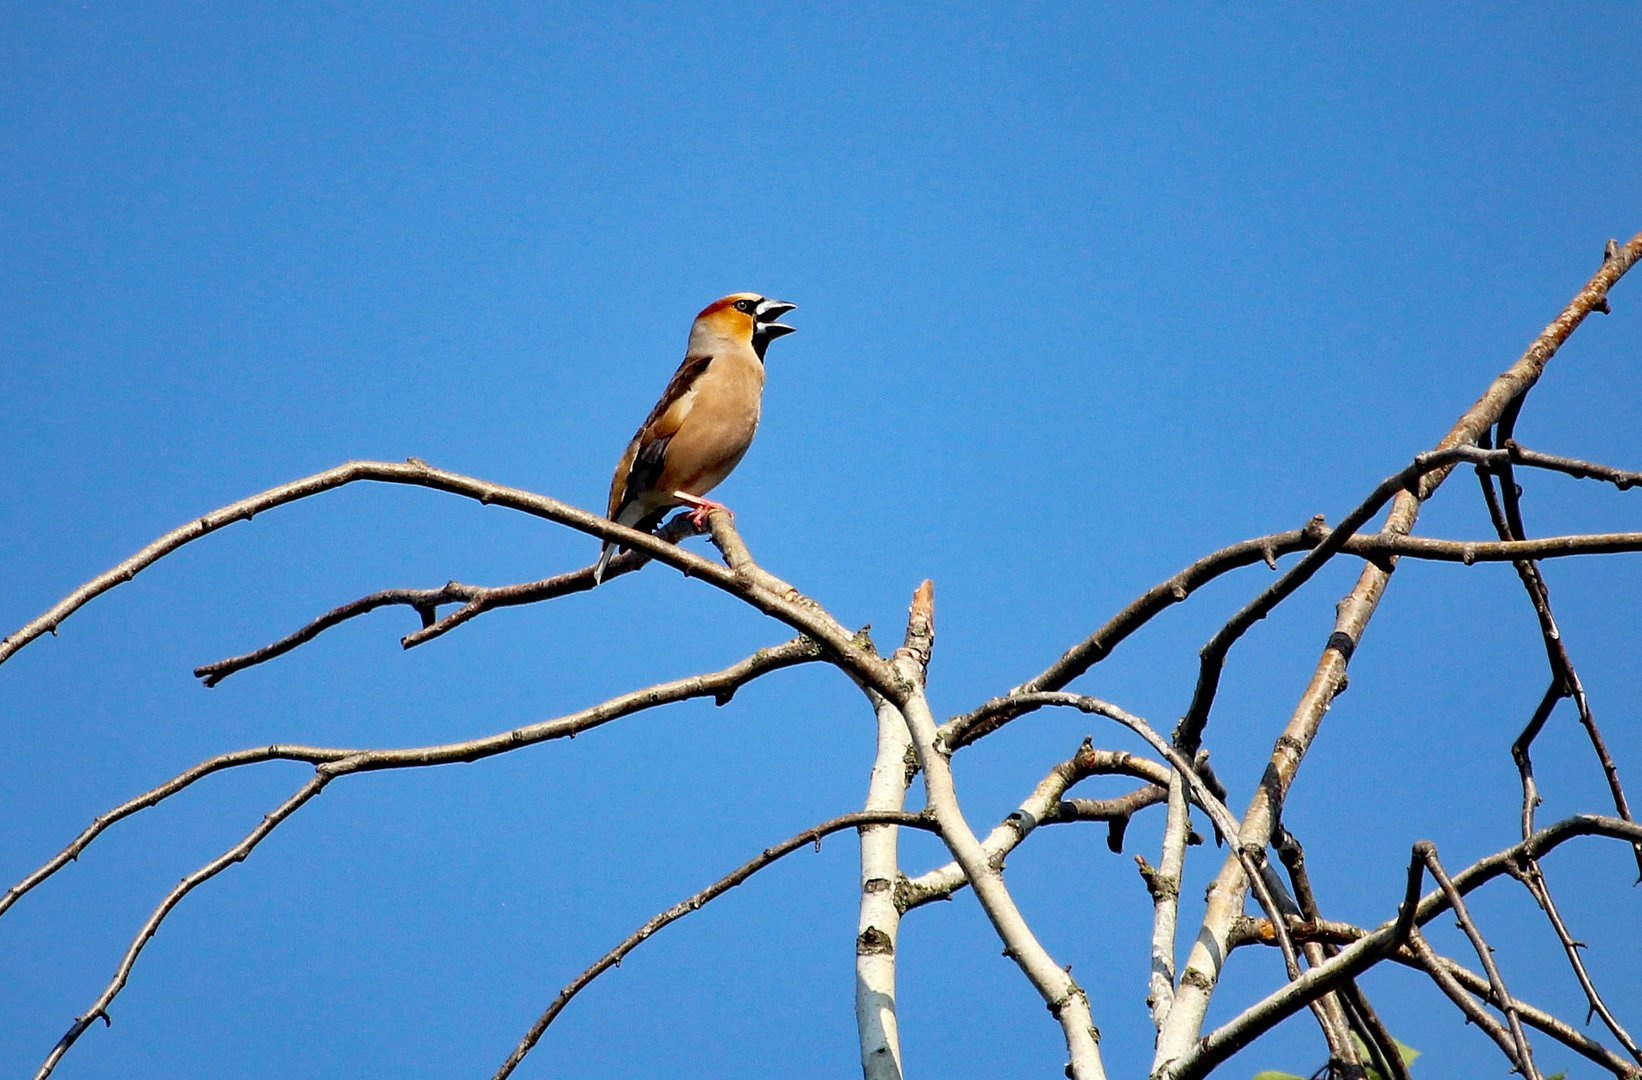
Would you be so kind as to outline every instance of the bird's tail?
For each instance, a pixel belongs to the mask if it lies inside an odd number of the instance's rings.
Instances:
[[[602,582],[603,577],[609,564],[615,553],[616,543],[607,540],[602,547],[601,552],[593,573],[593,578],[596,585]]]

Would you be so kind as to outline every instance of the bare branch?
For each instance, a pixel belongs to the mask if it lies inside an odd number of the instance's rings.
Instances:
[[[101,832],[118,821],[182,791],[196,781],[221,770],[270,761],[289,761],[320,765],[348,762],[347,773],[469,762],[554,739],[570,737],[624,716],[681,700],[710,696],[720,705],[727,703],[741,686],[766,673],[821,659],[819,648],[807,638],[800,637],[760,651],[720,671],[669,681],[616,697],[565,716],[474,739],[411,748],[374,750],[278,744],[240,750],[209,758],[96,818],[72,843],[0,896],[0,915],[17,900],[80,855]]]
[[[613,540],[735,596],[752,606],[810,636],[858,679],[887,682],[895,681],[885,661],[860,649],[849,632],[791,588],[752,564],[727,514],[709,515],[715,541],[743,553],[743,566],[735,571],[646,534],[548,497],[438,469],[414,458],[406,462],[355,461],[263,492],[216,510],[168,533],[109,570],[86,583],[0,642],[0,663],[47,631],[55,632],[62,621],[92,599],[126,581],[180,547],[235,522],[250,519],[254,514],[356,482],[369,481],[425,487],[530,514],[599,538]]]
[[[1274,746],[1265,776],[1242,819],[1243,834],[1238,845],[1267,843],[1289,787],[1330,706],[1345,686],[1347,664],[1380,603],[1395,565],[1366,564],[1351,591],[1339,603],[1334,626],[1307,687]],[[1463,414],[1434,448],[1436,453],[1473,446],[1496,421],[1510,402],[1530,390],[1562,343],[1605,298],[1609,289],[1642,257],[1642,233],[1615,252],[1521,357],[1491,383],[1480,399]],[[1183,982],[1154,1057],[1154,1072],[1175,1061],[1206,1055],[1200,1036],[1203,1022],[1227,952],[1226,940],[1242,909],[1248,886],[1240,862],[1228,859],[1212,884],[1206,915],[1186,966],[1197,978]],[[1422,504],[1448,475],[1440,468],[1422,475],[1416,486],[1394,497],[1381,532],[1407,536],[1412,531]],[[1327,964],[1308,972],[1309,977],[1328,968]]]
[[[1054,766],[1015,810],[990,832],[981,844],[991,864],[998,866],[1040,825],[1082,820],[1108,820],[1127,816],[1146,805],[1161,801],[1170,772],[1160,764],[1127,752],[1096,749],[1087,739],[1074,756]],[[897,889],[898,905],[903,912],[934,901],[947,899],[968,882],[961,867],[954,861],[901,881]],[[1082,780],[1098,775],[1129,775],[1148,781],[1146,786],[1112,800],[1065,800],[1064,793]]]
[[[1358,1067],[1356,1048],[1349,1040],[1330,1035],[1330,1029],[1354,1031],[1372,1058],[1381,1076],[1396,1080],[1411,1080],[1394,1041],[1384,1027],[1355,980],[1349,980],[1341,987],[1337,995],[1325,995],[1313,1006],[1329,1042],[1332,1056],[1348,1068]],[[1312,922],[1321,920],[1320,908],[1307,870],[1303,846],[1288,829],[1279,825],[1273,843],[1288,874],[1300,918]],[[1300,948],[1313,968],[1336,952],[1330,944],[1318,941],[1303,941]],[[1333,1049],[1342,1041],[1351,1053],[1343,1058]]]
[[[1531,1074],[1524,1071],[1522,1049],[1526,1040],[1519,1042],[1507,1028],[1476,1001],[1470,995],[1441,963],[1421,932],[1413,930],[1407,945],[1418,965],[1457,1006],[1470,1022],[1486,1033],[1499,1047],[1513,1067],[1513,1071],[1528,1075],[1538,1076],[1537,1069]],[[1527,1068],[1533,1069],[1530,1060]]]
[[[1239,836],[1239,825],[1225,805],[1215,796],[1182,755],[1144,720],[1112,704],[1090,696],[1063,692],[1021,694],[1015,702],[1023,711],[1043,707],[1068,707],[1110,719],[1134,732],[1150,745],[1182,776],[1193,802],[1206,812],[1225,837]],[[1298,955],[1284,928],[1282,907],[1263,870],[1266,860],[1264,846],[1245,848],[1235,844],[1232,855],[1248,872],[1258,899],[1276,926],[1291,979],[1299,976]]]
[[[1642,484],[1642,472],[1631,471],[1573,458],[1543,453],[1528,449],[1508,438],[1501,442],[1502,447],[1510,452],[1512,463],[1563,473],[1576,478],[1593,479],[1612,484],[1622,491]]]
[[[183,878],[158,905],[130,944],[113,977],[89,1009],[78,1017],[48,1055],[35,1075],[35,1080],[45,1080],[84,1031],[98,1019],[109,1021],[107,1009],[126,983],[139,955],[170,911],[192,890],[233,864],[244,860],[257,845],[282,822],[308,801],[321,792],[334,775],[322,765],[312,778],[269,814],[240,841],[211,861]]]
[[[1586,998],[1588,1005],[1587,1022],[1592,1014],[1601,1019],[1633,1060],[1642,1063],[1642,1050],[1627,1030],[1609,1008],[1597,989],[1580,952],[1582,944],[1574,939],[1562,918],[1550,891],[1548,882],[1539,861],[1530,859],[1517,875],[1547,916]]]
[[[1602,768],[1618,815],[1628,821],[1632,818],[1616,766],[1592,714],[1589,701],[1551,608],[1549,591],[1533,555],[1524,554],[1512,561],[1535,612],[1552,676],[1552,688],[1558,696],[1571,698]],[[1484,498],[1497,533],[1506,541],[1522,541],[1526,536],[1520,501],[1521,491],[1515,481],[1510,460],[1495,465],[1500,481],[1500,498],[1496,498],[1491,475],[1478,471]],[[1527,727],[1511,749],[1524,782],[1524,836],[1531,830],[1533,809],[1539,798],[1533,790],[1529,749],[1555,703],[1549,692]],[[1498,438],[1508,443],[1525,397],[1517,397],[1507,406],[1498,423]],[[1642,877],[1642,845],[1632,849],[1639,873]]]
[[[1515,1069],[1528,1080],[1543,1080],[1534,1062],[1531,1048],[1522,1029],[1515,1004],[1493,959],[1492,950],[1471,917],[1462,895],[1455,887],[1441,863],[1434,844],[1429,841],[1421,841],[1414,846],[1446,899],[1464,932],[1476,951],[1489,980],[1493,999],[1506,1017],[1514,1047],[1511,1055]],[[1418,952],[1418,940],[1412,942]]]
[[[1511,754],[1517,766],[1522,788],[1522,830],[1524,837],[1533,830],[1534,814],[1541,799],[1534,777],[1530,748],[1561,698],[1571,698],[1605,776],[1615,808],[1622,819],[1633,820],[1618,771],[1592,713],[1589,701],[1551,607],[1548,587],[1534,558],[1526,556],[1512,561],[1535,613],[1551,675],[1550,684],[1526,726],[1511,746]],[[1634,1059],[1642,1062],[1642,1051],[1604,1002],[1557,908],[1540,865],[1530,859],[1520,877],[1550,921],[1593,1013],[1599,1016]],[[1497,494],[1492,473],[1478,469],[1481,491],[1496,532],[1506,541],[1521,541],[1526,532],[1521,510],[1521,494],[1509,461],[1493,468],[1500,478]],[[1498,425],[1498,438],[1508,447],[1524,399],[1518,397],[1503,413]],[[1633,845],[1633,856],[1642,874],[1642,845]]]
[[[1144,875],[1154,906],[1147,1002],[1155,1028],[1161,1027],[1173,1002],[1176,973],[1176,936],[1181,882],[1190,824],[1190,816],[1184,779],[1178,771],[1171,770],[1167,790],[1167,812],[1158,869],[1150,875]]]
[[[860,888],[856,954],[855,1010],[864,1080],[902,1080],[903,1066],[897,1015],[897,951],[901,911],[894,888],[901,875],[898,853],[898,829],[892,825],[861,828]],[[864,809],[868,811],[902,811],[912,776],[906,763],[912,753],[911,736],[898,709],[881,695],[870,694],[877,725],[876,750]],[[933,582],[926,580],[914,595],[900,654],[925,676],[934,644]]]
[[[817,845],[826,836],[842,830],[877,825],[895,825],[937,831],[937,826],[927,814],[898,811],[862,811],[841,816],[811,827],[764,851],[707,887],[651,918],[564,987],[542,1015],[538,1018],[494,1076],[494,1080],[503,1080],[512,1073],[574,996],[605,971],[619,964],[626,955],[663,927],[704,906],[718,896],[744,882],[754,874],[788,854],[809,845]]]
[[[1164,609],[1187,598],[1196,588],[1232,570],[1266,560],[1274,567],[1277,558],[1298,552],[1314,552],[1334,533],[1319,515],[1304,529],[1253,538],[1209,554],[1137,598],[1043,674],[941,725],[941,744],[951,753],[992,733],[1020,714],[1015,705],[1020,696],[1060,688],[1111,654],[1120,643]],[[1338,553],[1379,561],[1401,557],[1466,564],[1636,552],[1642,550],[1642,532],[1572,535],[1513,541],[1468,541],[1361,532],[1339,540]],[[1503,460],[1499,452],[1466,452],[1454,458],[1488,463]]]
[[[413,608],[421,618],[421,628],[401,638],[402,647],[408,649],[432,640],[488,610],[537,602],[592,589],[595,585],[592,565],[537,581],[501,586],[480,586],[451,581],[438,588],[381,590],[339,606],[284,637],[252,651],[197,667],[193,673],[208,687],[213,687],[234,673],[275,658],[311,640],[324,631],[356,617],[387,606],[403,605]],[[605,581],[637,570],[652,560],[649,555],[638,551],[623,551],[615,556],[605,572]],[[656,533],[657,538],[673,544],[698,533],[687,514],[679,514]],[[441,617],[436,613],[440,607],[458,603],[463,606]]]
[[[1348,944],[1339,954],[1285,984],[1204,1037],[1185,1053],[1172,1057],[1154,1072],[1158,1080],[1200,1080],[1230,1056],[1312,1001],[1391,955],[1398,947],[1398,921],[1394,918]],[[1525,858],[1539,858],[1568,841],[1580,836],[1602,836],[1630,843],[1642,838],[1642,825],[1599,815],[1576,815],[1539,830],[1525,840],[1478,861],[1452,876],[1454,888],[1463,896],[1499,876],[1512,876]],[[1416,907],[1414,923],[1420,927],[1450,908],[1447,897],[1440,888],[1422,898]],[[1229,932],[1225,940],[1229,949],[1233,937]]]
[[[1313,548],[1328,534],[1326,525],[1319,516],[1304,528],[1248,539],[1206,555],[1143,593],[1039,675],[1012,689],[1005,697],[991,699],[972,712],[943,724],[943,744],[953,750],[985,734],[989,729],[970,730],[989,717],[1006,716],[1011,697],[1060,689],[1107,657],[1115,647],[1163,610],[1188,598],[1197,589],[1232,570],[1263,562],[1274,569],[1279,556]]]
[[[1555,1016],[1517,998],[1517,1007],[1523,1021],[1624,1080],[1642,1080],[1642,1069],[1626,1061],[1601,1044]],[[1290,927],[1296,937],[1305,941],[1317,940],[1339,945],[1349,944],[1367,937],[1371,930],[1327,919]],[[1486,977],[1471,971],[1449,958],[1432,953],[1439,967],[1473,995],[1485,996],[1491,991]],[[1275,937],[1268,919],[1250,917],[1242,922],[1232,941],[1234,949],[1252,944],[1275,945]],[[1400,947],[1389,954],[1388,959],[1420,971],[1428,970],[1408,947]],[[1490,1018],[1509,1042],[1509,1034],[1497,1020]],[[1423,862],[1415,862],[1423,869]]]

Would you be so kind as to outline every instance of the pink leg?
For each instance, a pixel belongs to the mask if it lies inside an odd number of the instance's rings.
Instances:
[[[733,518],[733,511],[723,504],[715,501],[681,491],[673,491],[673,497],[688,505],[696,507],[690,516],[690,520],[698,529],[705,526],[708,513],[714,510],[723,510]]]

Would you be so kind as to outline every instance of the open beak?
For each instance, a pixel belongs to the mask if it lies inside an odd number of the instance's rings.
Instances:
[[[772,299],[763,299],[755,309],[756,334],[766,342],[795,331],[795,327],[789,326],[777,321],[785,314],[795,309],[797,305],[784,301]]]

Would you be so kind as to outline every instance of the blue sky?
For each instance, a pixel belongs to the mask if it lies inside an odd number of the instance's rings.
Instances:
[[[407,6],[373,9],[37,5],[0,12],[0,540],[7,554],[0,615],[8,630],[167,529],[245,494],[357,457],[426,461],[599,508],[619,451],[678,361],[691,314],[719,294],[748,288],[797,302],[796,334],[773,347],[760,438],[722,494],[761,560],[882,641],[895,640],[913,586],[936,580],[939,636],[930,695],[948,715],[1027,678],[1143,589],[1224,543],[1342,513],[1447,427],[1595,270],[1604,240],[1638,229],[1636,12],[1404,6],[1377,12],[1056,6],[951,9]],[[340,781],[252,855],[183,902],[145,953],[108,1029],[88,1032],[59,1076],[488,1076],[559,986],[641,921],[782,837],[861,804],[872,750],[871,716],[841,677],[800,668],[747,687],[726,710],[692,703],[485,764]],[[196,544],[83,611],[0,672],[0,877],[20,879],[99,813],[214,752],[269,742],[404,746],[504,730],[652,682],[723,666],[786,635],[778,625],[656,566],[583,597],[492,615],[407,654],[408,612],[383,611],[206,692],[190,669],[272,639],[335,604],[384,586],[527,580],[591,561],[592,539],[425,491],[357,487],[277,511]],[[1509,567],[1403,566],[1294,792],[1289,812],[1331,914],[1373,924],[1393,911],[1410,842],[1428,836],[1457,865],[1511,842],[1518,794],[1507,747],[1546,681],[1533,618]],[[779,866],[653,940],[571,1006],[520,1075],[573,1077],[851,1075],[855,841],[845,835]],[[143,917],[177,878],[231,844],[303,779],[305,768],[270,765],[220,776],[124,824],[0,922],[0,1073],[25,1075],[96,994]],[[902,943],[902,1020],[911,1071],[925,1075],[1059,1075],[1060,1036],[967,897],[908,919]],[[1095,828],[1045,830],[1010,860],[1010,883],[1051,951],[1089,987],[1114,1076],[1143,1071],[1146,898],[1132,867]],[[1518,428],[1525,444],[1636,467],[1639,323],[1629,282],[1557,359]],[[1208,741],[1240,811],[1356,568],[1329,570],[1237,647]],[[1563,561],[1546,571],[1568,641],[1622,770],[1638,784],[1637,559]],[[1168,727],[1188,702],[1197,648],[1270,574],[1257,567],[1203,590],[1077,684]],[[1624,851],[1588,843],[1547,864],[1609,999],[1636,1025],[1638,944],[1601,936],[1641,915]],[[1043,714],[961,755],[957,779],[972,823],[989,827],[1082,739],[1137,750],[1129,735]],[[1367,988],[1431,1077],[1504,1067],[1413,975],[1388,971]],[[1475,904],[1519,993],[1578,1018],[1581,1000],[1525,894],[1498,885]],[[1536,533],[1642,528],[1637,495],[1536,476],[1524,505]],[[1606,804],[1589,751],[1562,712],[1538,750],[1545,820]],[[1321,1064],[1321,1042],[1303,1017],[1237,1059],[1224,1075]],[[1421,521],[1429,536],[1487,536],[1474,481],[1459,473]],[[1215,1017],[1280,974],[1274,957],[1239,958]],[[1127,851],[1156,859],[1156,815],[1134,823]],[[1219,854],[1189,866],[1188,916]],[[930,840],[907,840],[914,873],[940,857]],[[1546,1043],[1542,1066],[1583,1068]]]

